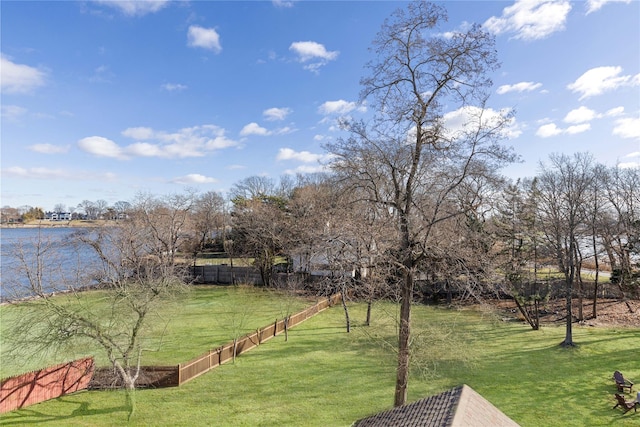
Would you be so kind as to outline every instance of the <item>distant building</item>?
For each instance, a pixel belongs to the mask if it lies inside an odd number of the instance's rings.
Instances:
[[[46,212],[45,215],[45,219],[51,221],[69,221],[73,218],[71,212]]]

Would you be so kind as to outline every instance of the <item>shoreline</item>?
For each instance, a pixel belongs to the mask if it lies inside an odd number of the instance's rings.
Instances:
[[[25,223],[14,223],[10,224],[6,223],[0,224],[0,229],[19,229],[23,228],[27,229],[48,228],[75,228],[84,227],[88,228],[93,227],[100,227],[108,225],[117,224],[117,222],[113,220],[82,220],[60,221],[38,220]]]

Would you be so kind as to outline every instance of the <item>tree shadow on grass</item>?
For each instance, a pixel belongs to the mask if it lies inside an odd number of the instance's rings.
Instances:
[[[37,410],[36,408],[40,409],[38,404],[3,414],[0,420],[0,425],[27,425],[31,424],[38,425],[48,422],[60,421],[78,418],[86,419],[88,417],[122,412],[124,420],[129,412],[129,407],[124,405],[113,407],[96,409],[92,409],[89,402],[85,401],[75,401],[68,397],[61,397],[54,400],[58,403],[77,405],[69,414],[61,414],[57,410],[55,414],[46,412],[46,410]],[[59,409],[61,405],[56,405],[54,409]]]

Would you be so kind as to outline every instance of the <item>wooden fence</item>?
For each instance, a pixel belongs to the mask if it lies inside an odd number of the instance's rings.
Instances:
[[[207,265],[205,266],[194,266],[190,267],[191,273],[193,278],[196,283],[232,284],[235,280],[236,283],[241,283],[258,285],[262,285],[262,278],[258,269],[254,267],[232,267],[228,265]]]
[[[222,364],[233,360],[234,343],[230,342],[218,348],[213,349],[202,355],[186,363],[179,364],[176,368],[178,372],[178,383],[173,385],[178,386],[187,382],[197,377]],[[271,324],[259,329],[236,340],[235,347],[237,356],[263,343],[285,331],[285,319],[280,319]],[[342,296],[339,293],[328,298],[324,298],[312,306],[300,312],[290,316],[286,325],[287,329],[295,326],[335,304],[339,302]]]
[[[207,352],[187,362],[172,366],[142,367],[137,386],[141,388],[152,387],[156,388],[179,386],[203,374],[216,367],[233,360],[234,356],[234,344],[236,357],[269,340],[285,331],[285,319],[279,319],[273,323],[241,337],[234,342],[230,342]],[[341,295],[337,294],[327,298],[323,298],[315,304],[298,313],[291,315],[286,323],[286,329],[291,328],[310,318],[340,301]],[[94,389],[120,387],[118,380],[114,375],[111,368],[104,368],[96,370],[96,377],[89,387]]]
[[[12,377],[3,380],[0,389],[0,413],[6,412],[58,397],[80,390],[86,389],[94,373],[94,361],[92,357],[85,358]]]

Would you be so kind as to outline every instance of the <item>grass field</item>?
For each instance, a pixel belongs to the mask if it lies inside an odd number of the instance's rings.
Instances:
[[[292,329],[287,343],[281,335],[240,357],[233,364],[226,364],[178,388],[136,391],[137,409],[130,426],[350,426],[355,420],[392,407],[395,376],[395,305],[381,302],[374,306],[372,326],[363,326],[366,306],[353,303],[350,308],[355,325],[350,335],[345,332],[343,310],[336,306]],[[558,346],[564,335],[563,327],[547,327],[535,332],[521,323],[500,321],[489,312],[463,311],[417,306],[413,310],[414,352],[412,375],[409,385],[409,402],[435,394],[465,382],[522,426],[640,426],[640,415],[613,408],[615,387],[610,377],[616,368],[639,383],[638,349],[640,345],[640,330],[626,328],[608,329],[575,327],[574,338],[580,347],[565,350]],[[122,392],[93,391],[78,393],[6,414],[0,418],[0,425],[111,426],[126,424],[127,410]],[[216,322],[200,314],[185,322],[181,333],[183,346],[191,346],[191,326]],[[211,297],[196,293],[190,307],[207,306]],[[193,336],[193,347],[209,338]],[[166,354],[179,352],[175,347]],[[233,288],[223,288],[233,294]],[[213,298],[222,302],[223,296]]]
[[[242,335],[273,322],[277,318],[281,319],[314,303],[316,299],[290,297],[275,291],[252,287],[193,286],[180,300],[149,316],[148,323],[153,327],[146,335],[150,337],[144,340],[146,350],[143,357],[143,365],[173,365],[190,360],[208,350],[229,342],[236,336]],[[99,349],[90,343],[76,351],[59,354],[49,354],[42,357],[29,357],[28,349],[24,357],[14,358],[7,355],[9,344],[2,339],[14,316],[20,316],[20,306],[0,306],[0,377],[5,377],[93,354],[99,367],[109,363]],[[90,298],[84,299],[84,303],[91,306],[100,304],[101,292],[86,293]]]

